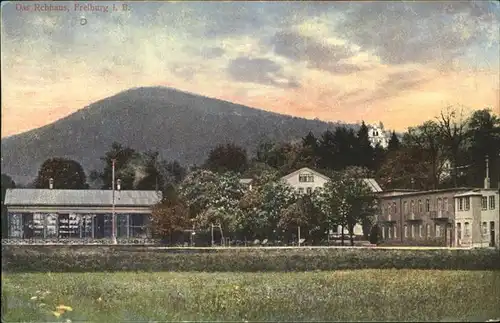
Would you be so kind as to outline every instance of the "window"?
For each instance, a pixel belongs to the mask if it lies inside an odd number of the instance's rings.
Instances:
[[[442,203],[442,199],[440,198],[438,198],[437,203],[437,210],[440,211],[442,210],[442,205],[443,207]]]
[[[385,231],[386,231],[384,226],[382,226],[381,230],[382,228],[381,232],[382,230],[382,238],[385,239]]]
[[[404,237],[407,238],[408,236],[408,228],[406,224],[404,226]]]
[[[310,187],[307,188],[307,193],[310,194],[312,193],[312,188]]]
[[[393,227],[393,237],[396,238],[397,238],[397,228],[395,224]]]
[[[127,238],[128,236],[128,229],[129,215],[127,214],[119,214],[116,216],[117,226],[117,237],[120,238]]]
[[[416,232],[415,234],[416,230],[416,227],[413,223],[411,226],[411,237],[414,238],[416,237]]]
[[[130,214],[130,220],[129,218],[130,228],[130,237],[144,237],[146,233],[145,222],[145,215],[141,214]]]
[[[57,224],[58,216],[57,214],[47,214],[46,221],[46,238],[57,238],[58,232]]]
[[[426,212],[429,212],[430,210],[430,200],[428,199],[426,199]]]
[[[411,212],[414,213],[415,213],[415,203],[413,199],[411,202]]]
[[[470,208],[470,197],[465,197],[465,209],[467,212]]]
[[[93,214],[82,214],[81,217],[81,237],[84,238],[92,238],[93,234],[92,221],[95,215]]]
[[[408,212],[408,208],[407,201],[405,201],[403,202],[404,214],[407,214]]]
[[[443,203],[444,201],[444,209],[445,211],[449,211],[449,209],[448,198],[446,198],[448,197],[444,198]]]
[[[9,237],[12,238],[22,238],[22,214],[8,214],[9,218]]]
[[[470,231],[469,222],[465,222],[464,225],[464,236],[466,237],[470,236]]]
[[[428,239],[431,235],[430,225],[428,223],[426,226],[426,232]]]
[[[458,201],[458,207],[459,211],[463,211],[463,198],[459,198]]]
[[[391,239],[392,237],[392,228],[390,225],[388,228],[388,238]]]
[[[314,176],[311,174],[300,174],[299,177],[299,182],[314,182]]]
[[[300,194],[303,194],[304,192],[304,188],[300,187],[298,190]]]
[[[397,213],[397,209],[396,202],[393,202],[393,213],[396,214]]]
[[[495,196],[489,196],[489,203],[490,209],[495,209]]]
[[[481,203],[482,207],[482,210],[487,210],[488,206],[488,197],[484,196],[483,195]]]
[[[33,237],[36,238],[44,238],[44,234],[45,220],[44,214],[36,213],[34,214],[33,215]]]
[[[418,212],[421,213],[423,211],[422,206],[422,201],[420,200],[418,200],[418,205],[419,203],[418,208]]]
[[[462,237],[462,232],[461,223],[457,223],[457,239],[461,239]]]
[[[435,237],[441,237],[441,226],[439,224],[435,224]]]
[[[482,232],[483,230],[483,235],[487,235],[488,233],[488,229],[487,222],[483,222],[482,227],[483,225],[483,229]]]
[[[423,235],[423,225],[420,224],[419,227],[419,237],[422,237]]]

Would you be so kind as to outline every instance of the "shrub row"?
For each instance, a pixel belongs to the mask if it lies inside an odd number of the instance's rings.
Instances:
[[[145,247],[77,246],[2,246],[2,272],[81,272],[104,271],[176,271],[235,272],[335,270],[346,269],[385,269],[389,268],[406,269],[449,269],[472,270],[500,270],[500,253],[498,249],[472,249],[466,250],[448,249],[422,250],[414,249],[344,248],[302,248],[280,249],[248,248],[208,249],[153,249]]]

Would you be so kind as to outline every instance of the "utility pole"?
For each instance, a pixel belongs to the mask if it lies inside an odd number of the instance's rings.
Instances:
[[[115,214],[115,165],[116,159],[112,159],[112,242],[113,244],[117,244],[116,233]]]

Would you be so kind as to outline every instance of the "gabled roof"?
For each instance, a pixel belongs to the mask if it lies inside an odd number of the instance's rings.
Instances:
[[[326,180],[330,180],[330,178],[310,168],[306,167],[305,167],[288,174],[281,178],[284,180],[286,180],[303,172],[308,172],[320,177]],[[382,189],[375,179],[371,178],[364,178],[363,180],[368,187],[373,191],[371,192],[382,192]]]
[[[368,186],[372,191],[373,192],[382,192],[382,188],[380,186],[376,181],[375,179],[371,178],[364,178],[363,180]]]
[[[326,180],[329,180],[330,178],[314,170],[307,167],[303,167],[303,168],[297,170],[289,174],[282,177],[283,180],[286,180],[290,178],[303,172],[308,172],[313,174]]]
[[[4,204],[8,206],[10,205],[21,206],[112,206],[112,190],[77,190],[43,189],[7,189]],[[151,191],[119,191],[115,190],[115,206],[152,206],[161,201],[162,196],[161,192]]]

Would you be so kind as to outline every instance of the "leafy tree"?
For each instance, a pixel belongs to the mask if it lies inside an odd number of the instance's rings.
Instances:
[[[377,179],[384,189],[414,189],[427,190],[434,187],[434,180],[428,175],[432,172],[429,164],[426,160],[428,157],[424,151],[411,147],[409,148],[403,148],[397,151],[389,152],[385,160],[381,166],[375,177]]]
[[[198,169],[188,174],[181,184],[179,186],[179,194],[182,199],[187,202],[190,212],[190,217],[194,218],[207,209],[210,204],[213,195],[215,191],[219,179],[216,174],[210,171],[202,169]]]
[[[500,181],[500,118],[492,113],[490,109],[482,109],[474,112],[469,119],[466,135],[466,140],[468,143],[467,153],[469,157],[468,161],[470,165],[468,169],[468,184],[471,186],[480,187],[483,185],[483,181],[485,174],[485,158],[487,155],[489,159],[490,175],[492,182],[492,187],[494,187],[496,178]]]
[[[2,238],[6,238],[8,235],[8,215],[6,206],[4,204],[7,189],[14,188],[16,188],[16,185],[14,181],[13,181],[11,177],[5,174],[1,174],[1,226]]]
[[[375,198],[369,187],[365,183],[358,173],[347,170],[343,172],[334,172],[322,191],[319,201],[319,207],[326,216],[326,220],[329,228],[339,225],[342,227],[342,245],[344,245],[344,228],[347,227],[350,237],[351,245],[354,245],[353,235],[354,231],[354,226],[359,223],[366,225],[368,223],[373,221],[373,215],[375,211]]]
[[[301,237],[311,241],[314,244],[320,242],[328,228],[327,227],[325,219],[315,200],[317,198],[316,191],[311,192],[313,193],[304,194],[297,197],[296,201],[284,209],[277,226],[291,232],[298,232],[298,228],[300,227],[301,233]]]
[[[152,230],[154,234],[163,238],[168,237],[171,243],[175,240],[175,236],[181,233],[186,229],[190,228],[192,223],[189,217],[189,211],[186,205],[177,195],[174,191],[168,191],[168,193],[159,204],[155,205],[153,208],[151,216],[151,222]]]
[[[278,225],[282,212],[291,204],[295,201],[296,197],[293,188],[286,183],[282,181],[274,174],[268,174],[260,178],[257,178],[252,190],[245,193],[240,202],[240,207],[242,211],[239,221],[239,230],[251,238],[268,239],[276,240],[282,237],[281,233],[278,229]]]
[[[210,151],[209,155],[205,163],[205,168],[214,172],[221,173],[227,172],[229,171],[237,173],[242,173],[247,169],[248,165],[247,155],[244,149],[233,144],[227,144],[225,145],[219,145]]]
[[[249,166],[249,168],[240,176],[243,178],[251,178],[253,179],[261,176],[265,174],[270,172],[275,173],[278,171],[274,168],[265,163],[256,161],[252,161]]]
[[[177,185],[183,181],[187,174],[187,170],[177,161],[170,162],[164,161],[160,162],[159,170],[164,180],[164,184],[173,184]]]
[[[189,174],[180,186],[180,196],[186,201],[190,211],[190,216],[194,219],[197,226],[201,228],[207,228],[211,225],[221,225],[224,232],[233,233],[236,231],[238,218],[240,214],[239,202],[244,193],[244,189],[235,173],[228,172],[220,175],[206,170],[198,170],[193,173]]]
[[[120,143],[114,142],[111,147],[110,151],[107,152],[104,157],[101,158],[105,165],[102,172],[94,171],[90,174],[93,180],[100,180],[102,183],[102,189],[112,189],[112,160],[115,159],[115,179],[121,179],[121,190],[130,190],[134,189],[134,184],[137,185],[136,177],[139,181],[144,175],[144,167],[141,155],[131,148],[122,146]]]
[[[87,189],[88,186],[85,173],[81,165],[75,161],[70,159],[57,157],[48,159],[42,164],[38,173],[35,183],[36,188],[49,188],[49,182],[51,177],[53,180],[53,187],[57,189]]]
[[[401,143],[395,131],[393,131],[389,140],[388,145],[388,151],[393,152],[391,151],[396,151],[400,149]]]
[[[157,151],[148,151],[144,153],[143,152],[142,156],[143,169],[144,173],[142,178],[137,178],[136,181],[137,185],[134,187],[139,190],[150,190],[163,189],[165,186],[165,179],[162,175],[160,171],[160,167],[159,154]]]

